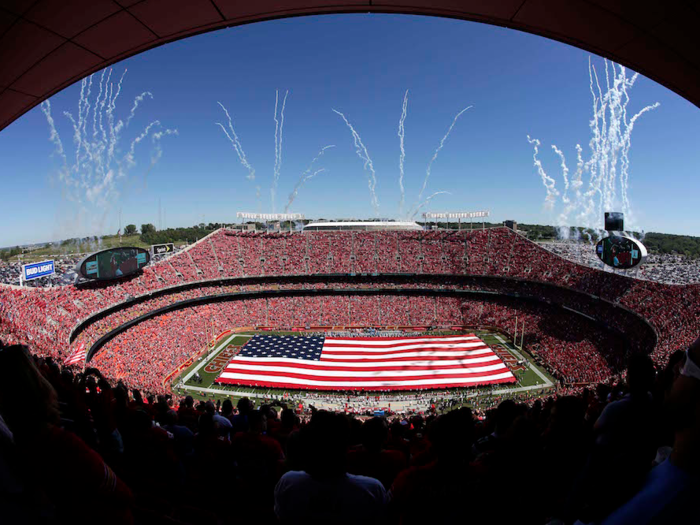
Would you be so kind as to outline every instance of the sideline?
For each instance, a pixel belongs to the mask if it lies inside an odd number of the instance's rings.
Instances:
[[[517,356],[520,359],[526,362],[528,367],[539,377],[544,381],[544,385],[534,385],[530,387],[521,387],[516,390],[521,391],[530,390],[536,388],[549,388],[555,385],[549,380],[537,367],[533,366],[531,362],[525,358],[508,342],[504,341],[500,335],[495,335],[495,338],[501,342],[511,352]],[[504,391],[498,391],[495,393],[501,393]]]
[[[175,387],[184,391],[188,390],[207,393],[238,397],[259,398],[266,398],[275,397],[277,396],[272,396],[266,393],[250,392],[241,392],[229,390],[222,390],[217,388],[201,387],[186,385],[181,386],[183,387]]]
[[[237,337],[246,337],[250,338],[250,335],[242,335],[237,333],[233,333],[229,338],[219,345],[219,349],[215,351],[210,353],[208,357],[204,359],[186,375],[183,377],[181,377],[179,383],[183,383],[181,387],[177,387],[177,385],[172,385],[178,388],[185,388],[185,384],[200,368],[204,366],[216,356],[227,346],[230,341]],[[190,387],[193,388],[198,388],[196,387]]]

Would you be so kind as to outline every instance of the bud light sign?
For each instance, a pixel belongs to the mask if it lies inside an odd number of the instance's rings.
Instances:
[[[51,260],[31,264],[23,265],[22,277],[24,281],[28,281],[34,279],[51,275],[55,273],[54,262],[55,261]]]

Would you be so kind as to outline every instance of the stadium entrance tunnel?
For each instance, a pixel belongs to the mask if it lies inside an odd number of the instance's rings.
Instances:
[[[700,24],[700,10],[681,1],[657,0],[642,2],[592,2],[580,0],[507,0],[499,2],[438,0],[405,2],[366,0],[275,0],[264,2],[235,2],[231,0],[156,0],[99,2],[80,0],[68,3],[41,0],[4,3],[0,10],[0,124],[0,131],[32,108],[62,89],[88,75],[126,58],[163,44],[216,29],[293,16],[339,13],[388,13],[436,16],[487,23],[532,33],[587,50],[629,67],[660,83],[700,107],[700,34],[695,30]]]

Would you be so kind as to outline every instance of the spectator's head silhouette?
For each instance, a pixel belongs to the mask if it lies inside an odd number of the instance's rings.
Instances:
[[[205,412],[201,414],[198,421],[199,435],[203,437],[212,437],[216,436],[216,424],[213,418],[213,415]]]
[[[439,463],[457,466],[469,459],[463,451],[471,445],[474,423],[471,412],[468,408],[462,408],[440,416],[431,423],[428,434],[429,439]]]
[[[173,426],[178,424],[178,416],[176,411],[174,410],[170,410],[165,414],[164,423],[165,425],[169,426]]]
[[[518,409],[516,403],[512,400],[505,400],[499,404],[495,414],[496,428],[496,434],[501,437],[506,434],[515,419],[518,415]]]
[[[629,360],[627,374],[627,382],[630,393],[634,395],[639,394],[644,395],[652,390],[656,376],[655,368],[652,359],[647,355],[636,353],[631,356]]]
[[[363,423],[360,434],[362,443],[366,450],[372,452],[380,452],[388,436],[388,425],[385,418],[375,417]]]
[[[249,398],[245,397],[243,397],[239,401],[238,400],[237,407],[239,414],[243,415],[247,415],[252,409],[252,404]]]
[[[56,424],[59,419],[59,412],[56,391],[38,370],[30,356],[27,348],[19,345],[12,345],[0,348],[0,413],[18,442],[25,438],[36,439],[52,424]]]
[[[311,421],[303,430],[302,437],[304,441],[305,457],[305,471],[313,477],[324,480],[336,478],[344,475],[346,471],[349,425],[345,415],[320,410],[313,415]]]
[[[260,434],[264,433],[267,429],[267,417],[260,411],[254,410],[249,412],[247,417],[248,417],[249,432],[255,434]]]
[[[281,413],[281,419],[280,417],[282,427],[286,429],[291,429],[295,427],[298,422],[298,418],[292,409],[284,408]]]

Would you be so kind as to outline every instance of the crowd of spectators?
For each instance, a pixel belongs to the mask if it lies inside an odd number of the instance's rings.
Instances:
[[[644,264],[638,268],[627,270],[618,270],[616,271],[633,278],[674,285],[695,284],[700,283],[700,259],[676,254],[649,254]],[[614,271],[610,268],[605,266],[597,256],[594,249],[594,245],[584,242],[542,242],[541,245],[553,253],[563,258],[581,265],[604,271]]]
[[[151,392],[164,393],[169,389],[162,382],[177,367],[202,350],[213,336],[235,326],[249,326],[287,328],[308,326],[312,331],[315,327],[388,326],[440,327],[464,326],[481,327],[513,327],[516,321],[526,328],[525,346],[563,382],[602,382],[620,373],[624,357],[624,339],[570,312],[545,305],[529,305],[512,298],[478,299],[466,300],[454,297],[375,295],[359,296],[310,296],[249,299],[201,305],[181,309],[146,320],[124,331],[108,342],[90,361],[111,379],[123,381],[127,386]],[[103,323],[126,321],[120,315],[133,315],[128,310],[113,315],[118,319],[103,319],[96,324],[95,338],[103,333]]]
[[[69,347],[69,334],[79,323],[106,308],[139,297],[148,297],[154,292],[164,293],[169,287],[201,281],[201,290],[183,292],[175,287],[169,297],[150,299],[132,310],[131,306],[106,318],[82,337],[89,342],[117,326],[119,321],[130,320],[151,308],[166,305],[180,298],[190,298],[223,289],[207,280],[234,277],[247,280],[224,285],[235,291],[270,289],[381,287],[397,286],[377,276],[374,283],[350,275],[356,273],[416,272],[416,281],[402,282],[400,286],[422,288],[433,274],[432,287],[468,289],[463,279],[482,277],[477,287],[519,294],[526,290],[542,300],[562,304],[604,322],[626,334],[629,340],[649,340],[635,316],[624,315],[619,306],[627,307],[648,321],[659,336],[652,357],[662,365],[674,348],[688,344],[700,325],[700,285],[672,286],[596,270],[562,259],[506,227],[471,231],[259,233],[219,230],[171,257],[155,262],[138,274],[113,283],[88,283],[79,287],[22,288],[0,285],[0,334],[9,341],[29,343],[41,354],[57,357]],[[437,319],[471,322],[474,316],[452,311],[449,301],[438,300],[428,308],[407,309],[403,298],[397,296],[368,300],[327,296],[317,310],[296,307],[298,299],[277,299],[271,311],[269,302],[256,302],[264,308],[245,308],[244,325],[272,325],[430,324]],[[544,360],[556,354],[568,354],[567,348],[547,350],[548,338],[534,332],[537,322],[527,323],[527,341],[538,345]],[[549,364],[570,380],[599,380],[598,372],[579,374],[556,357]],[[283,276],[317,275],[321,273],[345,274],[347,278],[325,278],[328,282],[284,281]],[[581,364],[592,355],[595,344],[581,340],[574,344],[587,350],[576,353]],[[488,277],[514,277],[522,280],[488,284]],[[250,282],[265,275],[280,276],[280,281]],[[604,357],[591,357],[601,371],[611,352]],[[538,282],[556,285],[545,290]]]
[[[81,257],[81,254],[73,254],[69,256],[62,255],[54,257],[50,256],[45,258],[54,260],[55,274],[31,280],[25,283],[26,286],[33,287],[40,287],[49,288],[59,286],[66,286],[74,283],[76,276],[75,268]],[[12,259],[7,261],[0,261],[0,283],[11,285],[19,285],[20,277],[22,273],[22,266],[26,261]]]
[[[624,381],[526,403],[508,398],[473,410],[465,406],[442,413],[431,409],[424,416],[357,418],[322,410],[316,411],[279,402],[256,407],[248,400],[197,403],[190,397],[177,401],[166,395],[148,396],[106,379],[97,368],[76,374],[48,358],[32,356],[21,346],[0,347],[0,467],[5,491],[1,493],[4,520],[10,523],[128,523],[214,525],[234,523],[369,523],[406,525],[432,523],[488,523],[628,525],[666,523],[683,525],[697,522],[696,496],[700,483],[700,338],[686,351],[673,352],[666,366],[657,369],[647,355],[635,354],[629,357]],[[219,493],[233,495],[233,504],[216,503]]]

